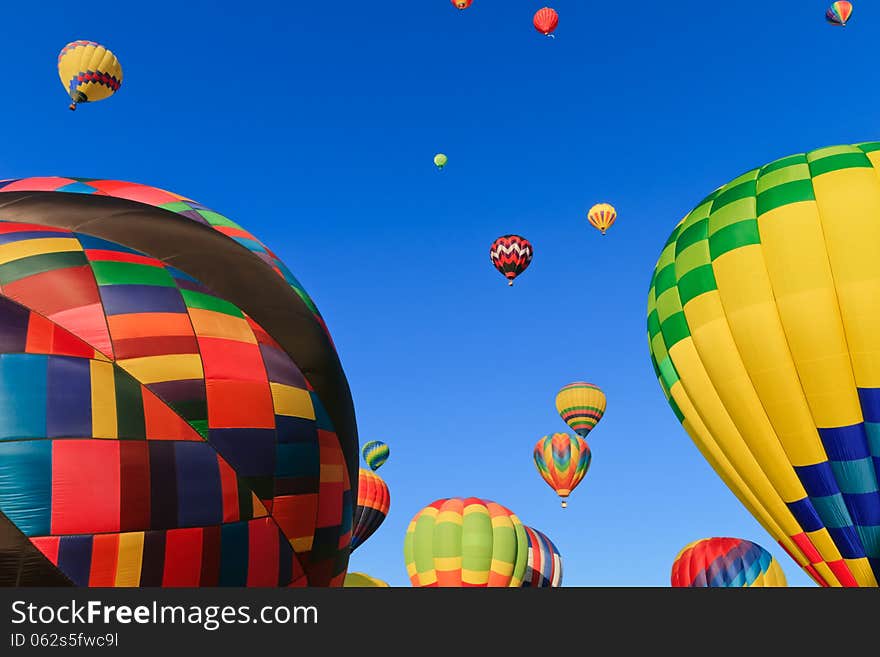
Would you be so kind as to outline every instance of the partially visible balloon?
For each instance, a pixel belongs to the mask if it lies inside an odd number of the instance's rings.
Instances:
[[[556,408],[561,417],[573,431],[585,439],[589,433],[602,418],[606,409],[606,398],[602,390],[596,385],[585,382],[574,382],[563,387],[558,393],[555,400]]]
[[[359,469],[358,498],[352,526],[351,551],[353,551],[367,540],[378,528],[386,518],[390,505],[390,494],[387,485],[377,474],[365,469]]]
[[[546,36],[551,36],[558,26],[559,18],[558,14],[553,8],[545,7],[536,12],[533,19],[534,27],[540,32]]]
[[[522,585],[524,587],[534,587],[541,588],[560,587],[562,582],[562,561],[560,553],[551,540],[544,534],[526,525],[525,529],[528,541],[528,562]]]
[[[466,9],[471,6],[473,0],[451,0],[451,2],[457,9],[462,10]]]
[[[362,449],[362,454],[365,461],[370,468],[374,471],[378,470],[388,459],[390,454],[390,449],[387,444],[381,441],[376,440],[366,443]]]
[[[539,473],[545,481],[557,494],[562,500],[561,505],[563,509],[567,507],[567,499],[571,493],[581,482],[588,470],[591,460],[591,452],[586,442],[579,436],[575,436],[565,433],[557,433],[542,437],[535,446],[533,457]]]
[[[445,167],[448,161],[448,157],[443,153],[439,153],[434,156],[433,161],[436,167],[441,170]]]
[[[826,20],[833,25],[845,26],[851,16],[853,9],[852,3],[845,0],[834,2],[826,11]]]
[[[379,588],[390,587],[388,583],[382,580],[360,572],[354,572],[346,574],[343,586],[345,588]]]
[[[404,543],[404,556],[409,577],[414,587],[520,587],[526,570],[528,554],[528,541],[524,527],[516,515],[500,504],[476,498],[452,498],[438,500],[421,510],[412,520],[407,530]]]
[[[529,241],[519,235],[505,235],[495,240],[490,248],[490,258],[492,263],[498,271],[508,279],[508,283],[511,287],[515,279],[528,268],[533,256],[533,247]]]
[[[735,538],[706,538],[689,544],[679,552],[672,566],[671,583],[672,587],[787,587],[786,579],[780,566],[770,553],[760,546],[747,540]]]
[[[617,213],[615,209],[612,205],[605,203],[601,203],[593,206],[589,211],[587,216],[589,223],[600,231],[602,235],[605,235],[607,230],[613,225],[617,217]]]
[[[102,100],[114,94],[121,85],[123,77],[121,65],[114,54],[104,46],[91,41],[79,40],[66,44],[59,54],[57,65],[60,79],[71,99],[70,109],[75,111],[77,104]]]

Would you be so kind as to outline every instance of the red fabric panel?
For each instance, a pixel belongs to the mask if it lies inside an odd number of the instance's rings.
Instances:
[[[16,300],[46,316],[50,316],[58,312],[90,305],[100,302],[99,292],[90,266],[86,265],[46,271],[6,284],[3,289],[5,295]]]
[[[50,536],[44,537],[31,537],[30,540],[43,554],[51,562],[57,566],[58,560],[60,537]]]
[[[221,484],[223,507],[223,522],[226,523],[238,521],[240,518],[237,477],[233,469],[223,458],[217,455]]]
[[[120,508],[120,523],[121,531],[140,531],[149,529],[151,516],[150,501],[150,476],[148,444],[144,441],[134,441],[124,440],[119,442],[120,454],[120,495],[121,499]]]
[[[123,262],[148,265],[158,267],[162,267],[161,263],[156,259],[152,257],[131,253],[99,249],[86,249],[85,254],[90,262],[104,261]]]
[[[219,338],[210,338],[200,337],[199,342],[199,347],[204,365],[205,379],[263,382],[267,381],[267,376],[258,345]]]
[[[169,587],[198,587],[201,575],[202,547],[202,528],[171,529],[166,532],[165,557],[165,566],[163,576],[162,586]]]
[[[317,513],[318,499],[318,494],[307,494],[303,495],[275,497],[274,502],[273,517],[284,533],[290,539],[303,538],[313,536],[315,528],[315,518]]]
[[[68,331],[41,315],[32,312],[29,318],[26,348],[27,353],[67,355],[89,358],[95,358],[95,350]]]
[[[120,531],[120,458],[119,441],[70,439],[53,441],[52,454],[52,492],[51,531],[52,535],[75,534],[88,534]]]
[[[203,587],[217,586],[219,582],[221,538],[221,528],[218,526],[210,526],[203,529],[202,559],[199,585]]]
[[[160,335],[140,338],[114,339],[114,345],[116,358],[121,360],[131,358],[171,354],[198,354],[199,346],[194,336],[168,336]]]
[[[113,587],[115,583],[118,557],[119,539],[118,534],[101,534],[93,537],[92,559],[89,582],[89,587]]]
[[[228,381],[206,380],[209,423],[210,428],[264,428],[271,429],[275,427],[274,408],[270,389],[268,383],[259,383],[248,381]]]
[[[247,586],[252,587],[274,587],[278,585],[279,567],[279,535],[277,527],[269,517],[249,522],[249,560]]]

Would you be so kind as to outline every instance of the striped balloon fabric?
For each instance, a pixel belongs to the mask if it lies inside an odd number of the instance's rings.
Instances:
[[[353,521],[351,544],[352,551],[365,542],[379,527],[387,516],[390,506],[390,494],[386,483],[376,474],[368,470],[359,469],[358,498]]]
[[[833,25],[845,26],[849,20],[853,11],[852,3],[845,0],[841,0],[833,3],[826,11],[826,20]]]
[[[528,240],[518,235],[504,235],[495,240],[490,248],[490,259],[494,267],[508,280],[508,284],[512,286],[515,279],[529,267],[535,251]]]
[[[353,507],[349,472],[356,472],[357,449],[354,437],[345,438],[332,419],[349,397],[342,378],[327,384],[339,360],[316,320],[265,259],[222,231],[231,228],[223,221],[216,230],[154,204],[169,201],[169,193],[140,185],[52,178],[5,183],[0,194],[0,555],[0,584],[148,587],[342,585],[346,568]],[[312,363],[307,376],[299,362]]]
[[[390,450],[387,444],[381,441],[375,440],[365,444],[362,450],[362,455],[365,461],[372,471],[378,470],[388,459],[390,454]]]
[[[525,527],[528,540],[528,558],[526,571],[523,580],[522,586],[539,588],[560,587],[562,583],[562,560],[559,551],[550,539],[542,533],[530,527]]]
[[[562,418],[571,429],[584,439],[602,418],[606,409],[606,397],[600,388],[594,384],[583,382],[576,382],[564,386],[556,396],[556,408]]]
[[[671,583],[673,587],[783,587],[787,585],[783,571],[772,555],[759,545],[746,540],[735,538],[708,538],[691,543],[679,552],[672,566]]]
[[[404,543],[404,555],[407,571],[413,587],[520,587],[527,567],[528,541],[524,526],[510,510],[496,503],[476,498],[453,498],[438,500],[421,510],[413,519],[408,527]]]
[[[579,484],[587,473],[591,460],[591,453],[587,444],[581,437],[563,433],[558,433],[542,437],[535,446],[533,457],[539,473],[545,481],[562,499],[562,509],[567,507],[567,498]]]
[[[588,212],[588,221],[604,235],[607,231],[614,223],[617,217],[617,213],[614,207],[606,203],[601,203],[593,206]]]

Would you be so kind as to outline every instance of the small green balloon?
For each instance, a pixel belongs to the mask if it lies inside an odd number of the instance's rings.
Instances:
[[[442,153],[437,153],[434,158],[434,163],[438,169],[443,169],[447,163],[448,159],[446,155]]]

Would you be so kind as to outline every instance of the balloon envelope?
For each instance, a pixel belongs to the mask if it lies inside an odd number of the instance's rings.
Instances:
[[[587,472],[591,459],[591,452],[586,442],[579,436],[575,436],[565,433],[556,433],[542,438],[536,443],[533,454],[534,462],[539,473],[545,481],[557,494],[562,500],[561,504],[563,509],[567,507],[567,499],[573,490],[580,484]]]
[[[379,527],[387,516],[390,506],[390,494],[386,483],[376,474],[368,470],[360,469],[359,474],[357,505],[355,511],[352,529],[351,550],[353,551],[367,540]]]
[[[710,588],[719,587],[785,587],[787,583],[783,572],[778,562],[761,546],[746,540],[735,538],[708,538],[693,542],[682,549],[676,557],[672,567],[671,582],[672,587]]]
[[[448,157],[444,154],[440,153],[440,154],[435,155],[434,160],[433,159],[435,166],[439,169],[443,169],[448,162]]]
[[[834,3],[826,10],[826,20],[834,25],[845,26],[851,16],[853,11],[852,3],[845,0],[842,0]]]
[[[554,32],[558,26],[559,18],[558,14],[553,8],[545,7],[536,12],[533,19],[534,28],[543,34],[548,36]]]
[[[562,558],[554,543],[544,534],[530,527],[525,527],[528,540],[528,558],[526,571],[523,580],[522,586],[541,588],[560,587],[562,582]]]
[[[473,0],[451,0],[451,2],[457,9],[462,10],[466,9],[471,6]]]
[[[71,100],[70,109],[75,109],[77,104],[102,100],[114,94],[121,86],[123,77],[121,65],[114,54],[103,45],[90,41],[79,40],[68,43],[59,53],[57,66],[60,79]]]
[[[747,172],[713,192],[679,223],[662,251],[652,279],[648,301],[648,337],[654,370],[672,409],[707,460],[746,507],[812,578],[822,585],[877,586],[880,561],[880,335],[880,142],[835,147],[789,156]]]
[[[604,235],[609,228],[613,225],[617,217],[617,213],[615,209],[612,205],[605,203],[601,203],[593,206],[588,213],[588,221]]]
[[[382,580],[360,572],[350,572],[345,577],[343,586],[346,588],[381,588],[390,587],[389,584]]]
[[[390,455],[390,449],[387,444],[381,441],[375,440],[365,444],[362,450],[364,460],[370,468],[374,471],[378,470],[388,459]]]
[[[556,408],[561,417],[572,430],[585,439],[589,433],[603,417],[606,409],[606,398],[602,390],[596,385],[585,382],[574,382],[563,387],[557,395],[555,400]]]
[[[513,281],[529,267],[533,256],[533,247],[529,241],[519,235],[504,235],[495,240],[490,248],[490,259],[493,265],[508,281],[509,285],[513,286]]]
[[[421,510],[412,520],[407,530],[404,543],[404,555],[408,574],[414,587],[520,587],[526,569],[528,553],[528,540],[522,523],[510,510],[496,503],[476,498],[452,498],[438,500]]]

